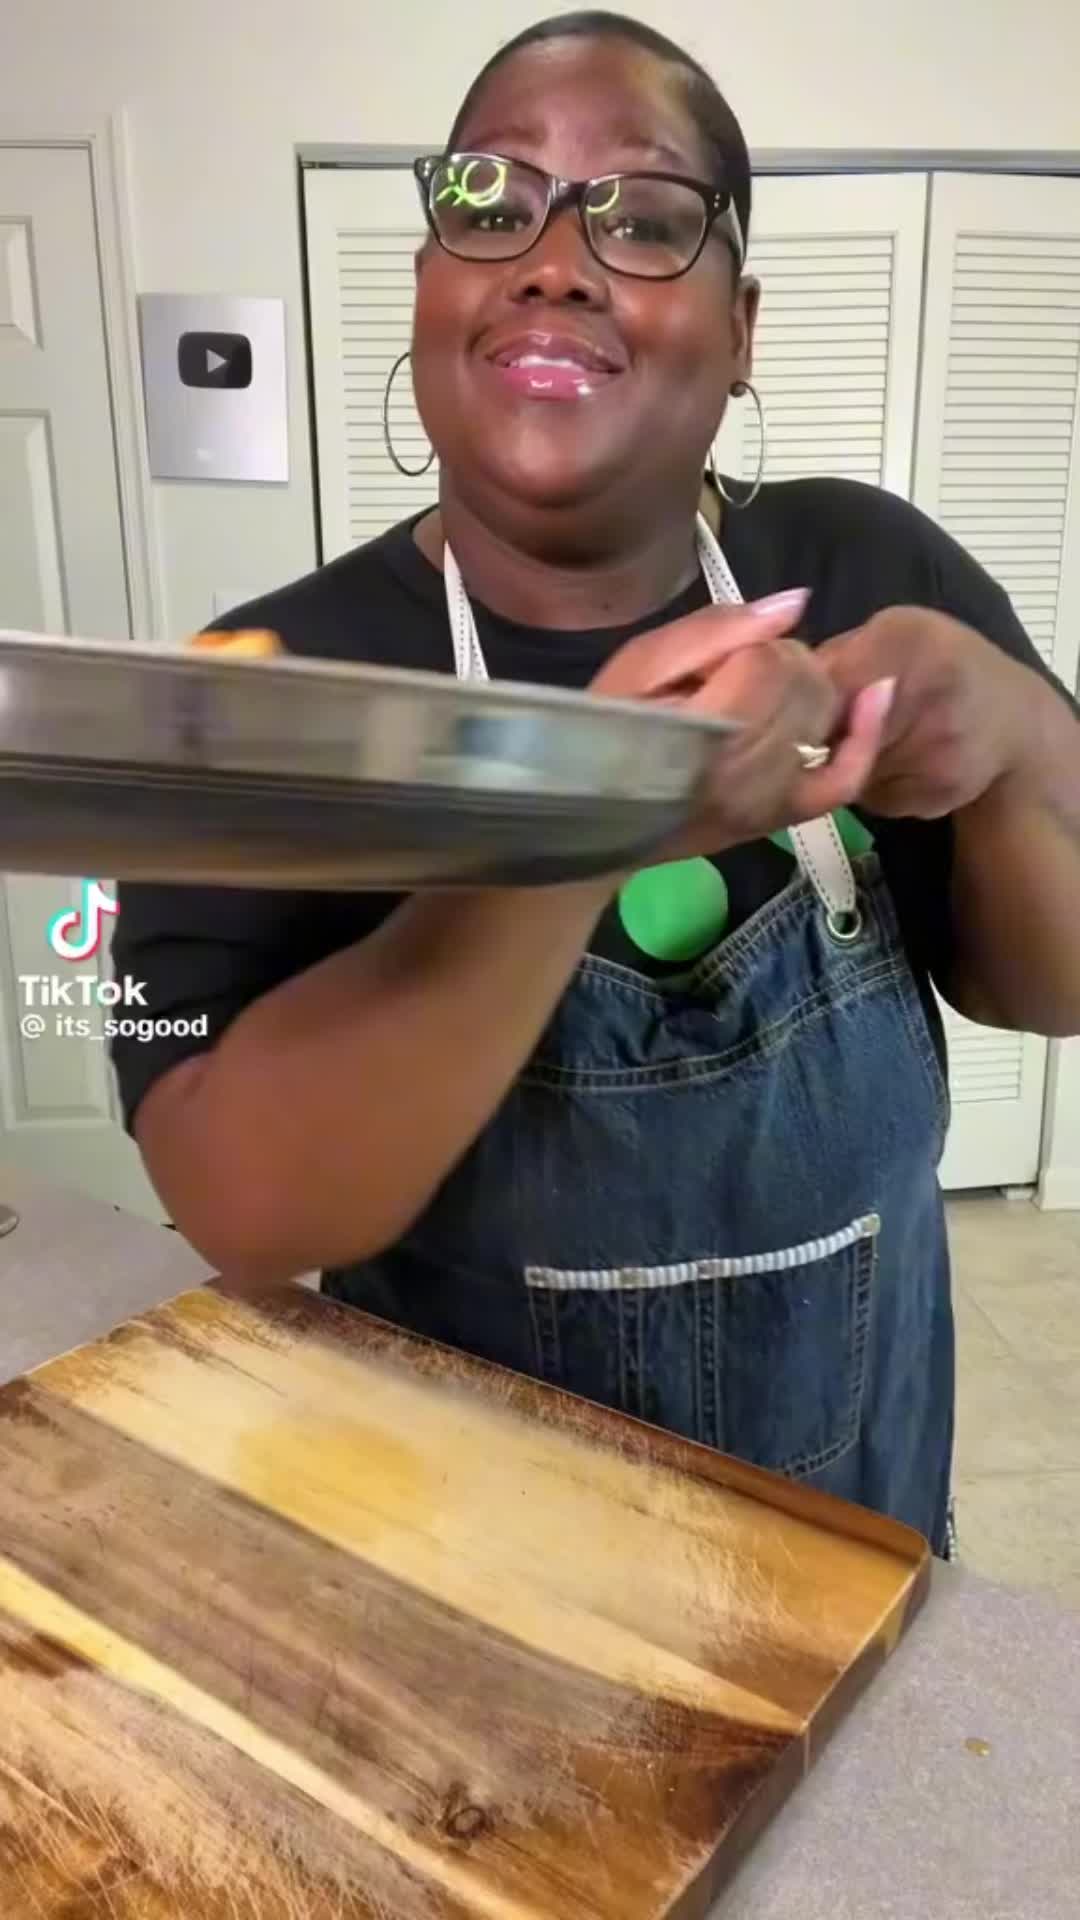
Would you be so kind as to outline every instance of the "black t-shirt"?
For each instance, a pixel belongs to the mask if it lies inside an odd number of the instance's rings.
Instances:
[[[965,622],[1019,661],[1046,673],[1002,589],[936,525],[898,497],[851,482],[823,479],[766,485],[748,510],[727,512],[722,537],[725,554],[745,600],[801,585],[812,591],[798,635],[811,645],[863,623],[876,611],[894,605],[919,605],[944,611]],[[117,1039],[112,1047],[127,1125],[147,1088],[182,1057],[211,1046],[244,1007],[280,983],[371,932],[398,902],[387,894],[306,892],[124,884],[113,948],[115,970],[146,983],[147,1012],[156,1018],[207,1016],[207,1035]],[[453,656],[442,579],[411,538],[415,519],[217,623],[220,627],[272,629],[293,654],[395,667],[453,672]],[[633,880],[598,922],[589,950],[651,974],[683,969],[788,883],[794,862],[784,835],[731,850],[717,860],[682,863]],[[928,980],[946,974],[950,949],[950,824],[848,816],[838,822],[851,850],[875,843],[898,909],[905,945],[939,1036]],[[474,604],[478,634],[491,678],[583,688],[628,637],[709,604],[703,580],[668,605],[631,626],[581,632],[526,629]]]

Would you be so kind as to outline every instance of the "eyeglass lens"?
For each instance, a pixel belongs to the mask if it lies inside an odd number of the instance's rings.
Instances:
[[[512,258],[525,253],[537,238],[547,215],[549,200],[546,177],[525,166],[487,156],[457,155],[441,163],[432,176],[429,192],[432,216],[440,242],[453,254],[480,261]],[[693,259],[700,246],[708,217],[703,199],[694,188],[646,174],[626,174],[599,181],[591,187],[582,209],[589,242],[598,258],[613,270],[645,277],[664,277],[677,273]]]

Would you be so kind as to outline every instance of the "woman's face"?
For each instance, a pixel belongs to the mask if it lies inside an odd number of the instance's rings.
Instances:
[[[478,263],[456,259],[429,240],[418,257],[412,375],[421,416],[443,465],[444,481],[490,526],[513,513],[590,508],[616,516],[633,502],[633,520],[652,508],[660,517],[693,497],[731,386],[749,374],[755,288],[737,289],[733,257],[722,237],[713,233],[691,271],[671,282],[636,279],[606,271],[587,248],[576,208],[558,214],[530,252],[515,260]],[[680,75],[648,52],[616,39],[565,40],[523,49],[494,71],[461,130],[457,147],[525,160],[559,177],[583,179],[628,169],[670,171],[707,181],[713,176],[711,158],[682,100]],[[519,353],[545,352],[561,359],[581,356],[594,377],[557,381],[554,391],[538,391],[509,365]]]

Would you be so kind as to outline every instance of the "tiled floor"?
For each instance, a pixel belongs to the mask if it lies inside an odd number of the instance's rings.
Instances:
[[[1080,1608],[1080,1213],[1042,1213],[1027,1202],[972,1196],[950,1204],[959,1351],[959,1412],[956,1490],[961,1556],[966,1565],[1004,1583],[1046,1587],[1061,1600]]]

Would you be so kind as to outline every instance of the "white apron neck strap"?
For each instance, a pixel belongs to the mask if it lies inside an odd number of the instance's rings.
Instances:
[[[852,939],[859,930],[857,891],[851,864],[834,819],[829,815],[788,829],[798,863],[825,909],[830,929],[835,938]],[[715,605],[742,605],[742,596],[717,539],[704,516],[699,514],[697,524],[697,544],[702,571]]]
[[[460,680],[486,680],[488,676],[486,665],[478,637],[473,613],[457,563],[448,544],[444,548],[444,585],[453,647],[456,677]]]

